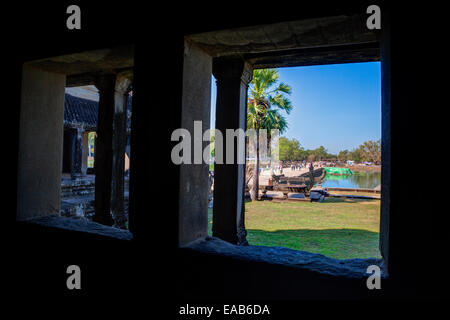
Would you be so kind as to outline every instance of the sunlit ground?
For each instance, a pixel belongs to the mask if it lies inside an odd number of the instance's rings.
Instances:
[[[379,250],[379,234],[380,200],[367,200],[328,198],[321,203],[315,202],[281,202],[277,203],[269,201],[246,202],[246,216],[245,223],[248,234],[247,239],[251,245],[279,246],[322,254],[339,259],[381,257]],[[212,208],[209,212],[209,231],[211,235],[212,219]]]

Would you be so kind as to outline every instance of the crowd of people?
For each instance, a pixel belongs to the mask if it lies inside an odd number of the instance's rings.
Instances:
[[[283,169],[290,168],[292,172],[293,171],[299,171],[305,168],[309,169],[312,164],[314,170],[315,169],[325,167],[333,167],[337,164],[333,162],[323,161],[317,161],[311,162],[305,160],[301,161],[284,161],[280,162],[277,166],[273,168],[275,174],[283,174]],[[269,167],[265,168],[269,170]]]

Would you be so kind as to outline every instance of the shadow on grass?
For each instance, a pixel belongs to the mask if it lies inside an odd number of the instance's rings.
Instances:
[[[276,246],[322,254],[334,258],[340,259],[363,258],[381,258],[379,251],[379,233],[356,229],[336,229],[314,230],[306,229],[270,231],[247,229],[248,234],[247,239],[251,245]]]
[[[368,199],[360,198],[356,198],[334,197],[328,197],[322,202],[325,203],[355,203],[362,202],[375,201],[379,201],[379,199],[374,199],[366,198]],[[270,202],[272,201],[276,202],[285,201],[272,196],[266,196],[259,200],[257,201],[266,201]],[[289,194],[289,199],[306,199],[300,195],[295,194],[291,194],[290,196]],[[245,203],[250,203],[253,201],[250,199],[246,199]],[[308,198],[305,198],[308,200],[305,202],[310,202]],[[304,203],[303,200],[302,203]]]

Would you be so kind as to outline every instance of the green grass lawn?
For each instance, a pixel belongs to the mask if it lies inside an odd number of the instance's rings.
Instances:
[[[380,200],[373,200],[327,198],[323,203],[298,202],[274,202],[268,201],[246,202],[246,216],[245,223],[248,234],[247,239],[251,245],[278,246],[323,254],[338,259],[381,257],[379,251],[379,234]],[[212,208],[209,212],[209,231],[211,235],[212,219]]]

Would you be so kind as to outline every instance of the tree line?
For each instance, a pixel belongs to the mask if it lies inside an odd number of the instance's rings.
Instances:
[[[315,149],[304,149],[296,138],[290,139],[282,136],[279,140],[279,156],[280,160],[291,161],[337,161],[346,161],[351,160],[357,162],[370,162],[378,164],[381,163],[381,140],[373,141],[370,140],[365,142],[358,147],[351,150],[343,150],[336,154],[328,153],[327,149],[322,146]]]
[[[253,71],[253,77],[249,86],[247,110],[247,129],[255,129],[257,137],[260,129],[265,129],[268,133],[273,129],[278,129],[281,135],[289,128],[286,117],[294,107],[289,99],[289,97],[293,91],[289,85],[279,81],[279,72],[275,69],[258,69]],[[353,160],[357,162],[367,161],[379,163],[381,159],[381,145],[380,141],[368,141],[352,151],[344,150],[337,155],[331,154],[322,146],[313,150],[305,150],[296,139],[280,138],[279,145],[280,149],[280,160],[289,160],[293,161],[304,160],[314,161],[319,160]],[[260,148],[259,141],[257,138],[256,145],[256,154],[255,161],[252,187],[250,191],[251,199],[258,200],[259,184],[259,169],[260,165],[259,152]],[[271,140],[270,133],[267,138]]]

